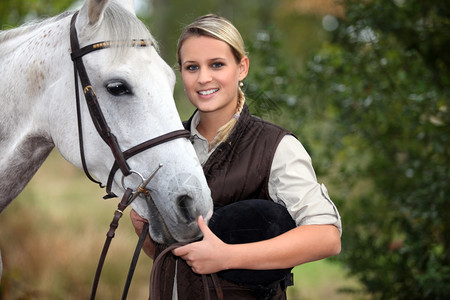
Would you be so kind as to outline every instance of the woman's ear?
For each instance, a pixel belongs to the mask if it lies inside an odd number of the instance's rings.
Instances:
[[[247,75],[249,70],[249,58],[246,56],[244,56],[241,60],[239,64],[239,81],[241,81],[246,78]]]

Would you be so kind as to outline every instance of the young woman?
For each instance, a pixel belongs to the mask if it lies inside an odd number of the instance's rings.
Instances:
[[[293,134],[282,128],[251,115],[245,102],[245,96],[241,89],[242,83],[249,70],[249,59],[246,55],[241,35],[229,21],[216,15],[207,15],[199,18],[185,28],[179,39],[177,54],[179,70],[188,98],[197,109],[185,126],[192,134],[193,144],[202,165],[212,193],[215,209],[248,199],[267,199],[284,207],[295,222],[295,228],[270,239],[255,242],[235,244],[226,243],[213,233],[202,218],[198,218],[198,224],[205,237],[201,240],[176,249],[172,253],[184,261],[186,267],[177,270],[177,289],[163,292],[170,300],[175,294],[180,299],[198,299],[202,294],[197,292],[202,286],[197,274],[208,274],[233,269],[266,270],[284,269],[339,254],[341,247],[341,220],[338,212],[328,195],[326,188],[318,183],[308,153]],[[261,296],[257,291],[239,283],[233,283],[223,280],[225,299],[257,299],[263,297],[274,299],[286,299],[286,285],[276,285],[276,293]],[[132,211],[131,216],[138,233],[144,220]],[[154,256],[154,246],[148,238],[145,248],[147,255]]]

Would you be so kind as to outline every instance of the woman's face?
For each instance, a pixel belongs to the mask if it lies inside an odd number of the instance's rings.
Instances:
[[[185,89],[187,95],[192,104],[198,108],[200,112],[206,113],[213,112],[225,113],[231,116],[235,113],[237,104],[239,82],[245,78],[248,72],[249,63],[246,56],[237,64],[229,45],[222,41],[210,37],[202,36],[194,36],[185,40],[180,49],[180,56],[181,64],[180,68],[181,76]]]

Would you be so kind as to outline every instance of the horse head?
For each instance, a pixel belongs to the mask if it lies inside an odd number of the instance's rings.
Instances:
[[[86,1],[82,7],[76,24],[81,45],[106,40],[118,43],[112,49],[99,51],[85,56],[84,60],[96,94],[104,111],[104,116],[123,151],[146,141],[183,128],[176,109],[173,94],[175,79],[173,71],[158,54],[155,42],[148,31],[136,17],[133,2]],[[208,187],[201,167],[191,144],[186,138],[179,138],[161,144],[129,158],[127,162],[130,169],[137,171],[126,176],[120,172],[115,173],[111,190],[116,194],[122,194],[126,187],[136,187],[143,181],[139,174],[146,178],[158,167],[162,166],[147,186],[151,195],[138,198],[132,205],[139,214],[150,221],[150,233],[155,242],[168,243],[175,241],[190,241],[199,237],[200,233],[195,220],[200,215],[208,218],[212,210],[212,203]],[[106,170],[111,167],[112,157],[104,155],[109,152],[102,141],[92,128],[92,123],[88,121],[85,125],[91,128],[86,136],[86,157],[87,165],[95,177],[104,179]],[[131,40],[146,40],[148,47],[128,46],[120,43]]]
[[[183,128],[173,97],[175,78],[174,72],[163,60],[158,53],[156,42],[144,24],[136,17],[133,1],[105,0],[85,0],[74,23],[77,32],[80,47],[104,41],[111,41],[107,48],[83,55],[82,60],[91,83],[91,92],[95,94],[104,119],[122,152],[144,142]],[[77,167],[83,168],[80,154],[75,97],[76,89],[81,94],[80,117],[83,136],[81,140],[87,168],[90,174],[103,184],[107,183],[110,171],[116,160],[110,148],[98,133],[83,95],[82,85],[75,87],[69,39],[69,22],[72,14],[64,14],[38,28],[29,39],[35,50],[30,56],[36,57],[28,67],[37,75],[34,81],[25,83],[22,91],[16,92],[18,98],[29,97],[34,111],[29,136],[42,135],[46,142],[55,146],[64,158]],[[147,186],[149,196],[139,196],[132,204],[133,208],[150,223],[150,234],[155,241],[161,243],[171,243],[175,241],[192,241],[202,236],[195,221],[200,214],[207,219],[212,213],[212,201],[205,177],[192,145],[187,138],[176,138],[136,154],[125,161],[131,173],[125,175],[121,169],[111,175],[111,192],[120,197],[128,187],[135,189],[162,164]],[[132,44],[131,40],[144,41],[145,46]],[[10,93],[13,104],[14,93]]]

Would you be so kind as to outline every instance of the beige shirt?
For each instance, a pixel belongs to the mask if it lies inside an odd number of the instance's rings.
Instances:
[[[342,235],[342,230],[341,219],[338,211],[328,194],[326,187],[322,184],[318,184],[315,172],[312,165],[311,158],[298,139],[290,135],[286,135],[280,142],[275,153],[272,163],[269,181],[269,195],[273,201],[286,207],[288,211],[298,226],[303,225],[318,225],[331,224],[337,227]],[[208,152],[208,141],[195,129],[199,123],[199,115],[197,112],[192,119],[191,130],[193,137],[193,144],[196,152],[201,164],[204,164],[217,147]]]

